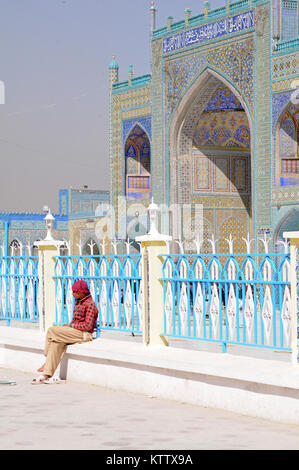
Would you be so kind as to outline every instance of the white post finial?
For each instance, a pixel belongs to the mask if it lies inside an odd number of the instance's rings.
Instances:
[[[225,239],[227,242],[229,246],[229,251],[231,255],[233,252],[233,243],[235,240],[235,238],[232,238],[232,234],[230,233],[229,239],[225,238]]]
[[[78,245],[77,243],[77,245],[79,249],[79,255],[82,256],[82,243],[81,238],[80,236],[80,241]]]
[[[152,201],[148,208],[150,223],[150,229],[148,235],[153,235],[158,234],[157,224],[158,222],[158,213],[159,209],[157,205],[154,203],[154,199],[152,197]]]
[[[93,249],[96,244],[92,241],[94,240],[91,240],[91,243],[87,245],[90,247],[91,255],[92,257],[94,253]]]
[[[28,251],[28,256],[30,257],[32,254],[32,248],[29,240],[28,239],[26,246],[26,247]]]
[[[250,239],[249,234],[248,232],[247,234],[247,238],[242,237],[243,240],[245,241],[247,250],[247,254],[250,254],[251,250],[251,242],[255,239]]]
[[[105,247],[106,243],[104,238],[103,240],[103,243],[100,243],[100,247],[102,248],[102,255],[103,255],[107,254],[105,252]]]
[[[133,243],[134,242],[129,242],[129,238],[128,236],[127,241],[125,241],[126,248],[126,252],[129,256],[130,252],[130,247]]]
[[[179,240],[175,240],[175,241],[179,246],[180,250],[180,254],[184,254],[184,243],[180,238]]]
[[[265,252],[267,255],[269,252],[269,243],[272,238],[267,238],[265,233],[264,232],[264,236],[263,238],[259,238],[260,242],[261,240],[264,246]]]
[[[213,233],[210,240],[209,238],[208,240],[211,244],[213,254],[217,253],[216,252],[216,244],[218,240],[217,238],[216,241]]]
[[[157,227],[158,221],[158,213],[160,209],[159,208],[154,202],[154,198],[152,196],[152,201],[148,208],[149,219],[150,223],[150,227],[149,232],[145,235],[138,237],[136,237],[136,241],[146,241],[160,240],[169,241],[173,238],[172,237],[165,235],[160,234]]]
[[[55,219],[51,213],[49,208],[48,210],[48,213],[44,219],[45,221],[47,232],[46,236],[45,241],[50,241],[54,240],[53,236],[52,235],[52,230],[54,225],[54,221]]]
[[[111,244],[112,244],[114,250],[114,254],[117,255],[117,247],[118,243],[116,239],[112,239],[114,240],[111,240]]]
[[[200,254],[201,246],[203,242],[203,239],[201,238],[199,232],[196,236],[196,237],[193,241],[194,245],[195,244],[197,252],[197,254]]]
[[[283,240],[285,241],[281,240],[279,240],[278,239],[277,244],[285,246],[284,247],[284,252],[286,255],[289,251],[289,243],[287,239]]]
[[[21,241],[20,241],[19,245],[20,253],[19,251],[21,257],[22,255],[23,257],[23,245]]]

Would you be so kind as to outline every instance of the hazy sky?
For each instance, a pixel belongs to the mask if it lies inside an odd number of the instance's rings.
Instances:
[[[5,104],[0,106],[0,144],[1,160],[0,183],[0,211],[40,211],[43,205],[49,205],[54,213],[58,210],[58,190],[71,187],[80,188],[87,184],[90,189],[109,189],[108,82],[108,66],[114,53],[120,66],[120,80],[127,80],[129,64],[133,64],[135,76],[150,73],[149,60],[149,14],[150,0],[0,0],[0,79],[5,83]],[[176,22],[184,18],[184,8],[191,7],[193,16],[203,11],[203,0],[156,0],[157,16],[157,28],[166,26],[168,16],[173,16]],[[216,8],[224,5],[224,0],[211,0],[211,7]]]

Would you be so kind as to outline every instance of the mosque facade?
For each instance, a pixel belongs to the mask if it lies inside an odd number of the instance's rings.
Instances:
[[[204,3],[204,11],[195,15],[187,8],[181,21],[175,22],[169,16],[166,27],[155,29],[156,11],[153,1],[151,5],[151,56],[150,73],[136,77],[130,65],[128,80],[119,82],[119,67],[114,57],[110,65],[110,166],[111,174],[110,197],[120,229],[123,212],[119,201],[125,202],[127,208],[134,207],[130,216],[126,215],[126,224],[139,213],[138,205],[147,207],[152,199],[167,212],[162,229],[177,238],[181,237],[187,224],[195,234],[199,229],[195,215],[198,206],[202,208],[201,229],[205,238],[212,237],[222,240],[232,235],[241,253],[246,249],[244,239],[248,235],[256,240],[265,234],[273,239],[274,246],[285,230],[299,230],[299,73],[298,0],[242,0],[234,3],[227,0],[224,6],[212,11],[209,1]],[[184,219],[184,212],[179,216],[177,211],[187,207],[191,216]]]

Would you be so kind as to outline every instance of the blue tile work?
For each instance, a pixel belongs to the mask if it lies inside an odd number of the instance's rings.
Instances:
[[[175,110],[180,100],[186,92],[188,88],[205,69],[210,66],[214,70],[219,72],[239,90],[243,93],[243,97],[250,106],[252,106],[254,93],[253,80],[254,44],[253,38],[218,47],[222,45],[220,44],[209,48],[203,52],[199,50],[180,57],[174,57],[170,56],[166,58],[166,78],[167,114],[169,119]]]
[[[205,108],[204,112],[205,111],[228,110],[244,110],[241,104],[234,94],[226,87],[220,87],[216,92]]]
[[[167,204],[180,203],[203,204],[207,225],[216,231],[225,225],[228,211],[233,211],[233,222],[228,231],[252,230],[251,237],[264,233],[273,236],[288,212],[299,206],[299,191],[293,184],[293,175],[276,175],[277,148],[276,135],[277,124],[282,112],[291,99],[293,79],[299,78],[299,41],[296,39],[275,45],[272,35],[271,0],[244,0],[236,2],[223,2],[223,7],[203,12],[195,12],[196,16],[172,23],[154,32],[152,44],[151,77],[145,87],[138,90],[126,83],[115,84],[111,96],[111,191],[115,202],[118,194],[124,195],[124,144],[131,129],[136,123],[140,123],[151,138],[151,189],[155,202]],[[251,188],[247,200],[238,193],[227,195],[195,193],[195,173],[208,167],[203,160],[198,168],[195,164],[194,150],[195,144],[212,152],[215,148],[220,156],[224,148],[231,155],[241,149],[248,153],[248,170],[246,177]],[[218,129],[208,134],[206,125],[197,125],[204,112],[217,114]],[[228,186],[222,173],[210,165],[211,180],[217,177],[222,188]],[[225,124],[226,113],[231,114],[235,113],[236,125],[233,129]],[[245,113],[248,123],[240,122]],[[230,176],[232,184],[232,170]]]
[[[286,107],[289,103],[292,92],[291,91],[287,91],[285,92],[273,94],[272,99],[272,132],[274,137],[276,126],[277,128],[277,122],[282,112]]]
[[[255,23],[253,10],[247,12],[232,16],[228,18],[224,18],[218,21],[192,29],[187,31],[170,37],[163,40],[163,53],[167,53],[181,49],[190,46],[198,45],[200,43],[215,39],[221,38],[233,33],[238,33],[254,27]]]
[[[151,122],[151,116],[145,116],[147,117],[142,117],[123,121],[123,144],[124,144],[130,132],[135,126],[136,124],[140,126],[145,130],[151,140],[152,139]]]

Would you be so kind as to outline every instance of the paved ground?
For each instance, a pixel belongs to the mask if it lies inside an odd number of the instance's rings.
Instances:
[[[166,400],[154,399],[131,393],[113,391],[96,386],[67,382],[56,385],[31,385],[31,375],[16,371],[0,369],[0,382],[7,378],[15,381],[16,385],[0,385],[0,450],[7,450],[60,450],[64,449],[73,450],[180,450],[222,449],[243,450],[266,449],[299,450],[299,426],[286,425],[263,420],[250,418],[227,412]]]

